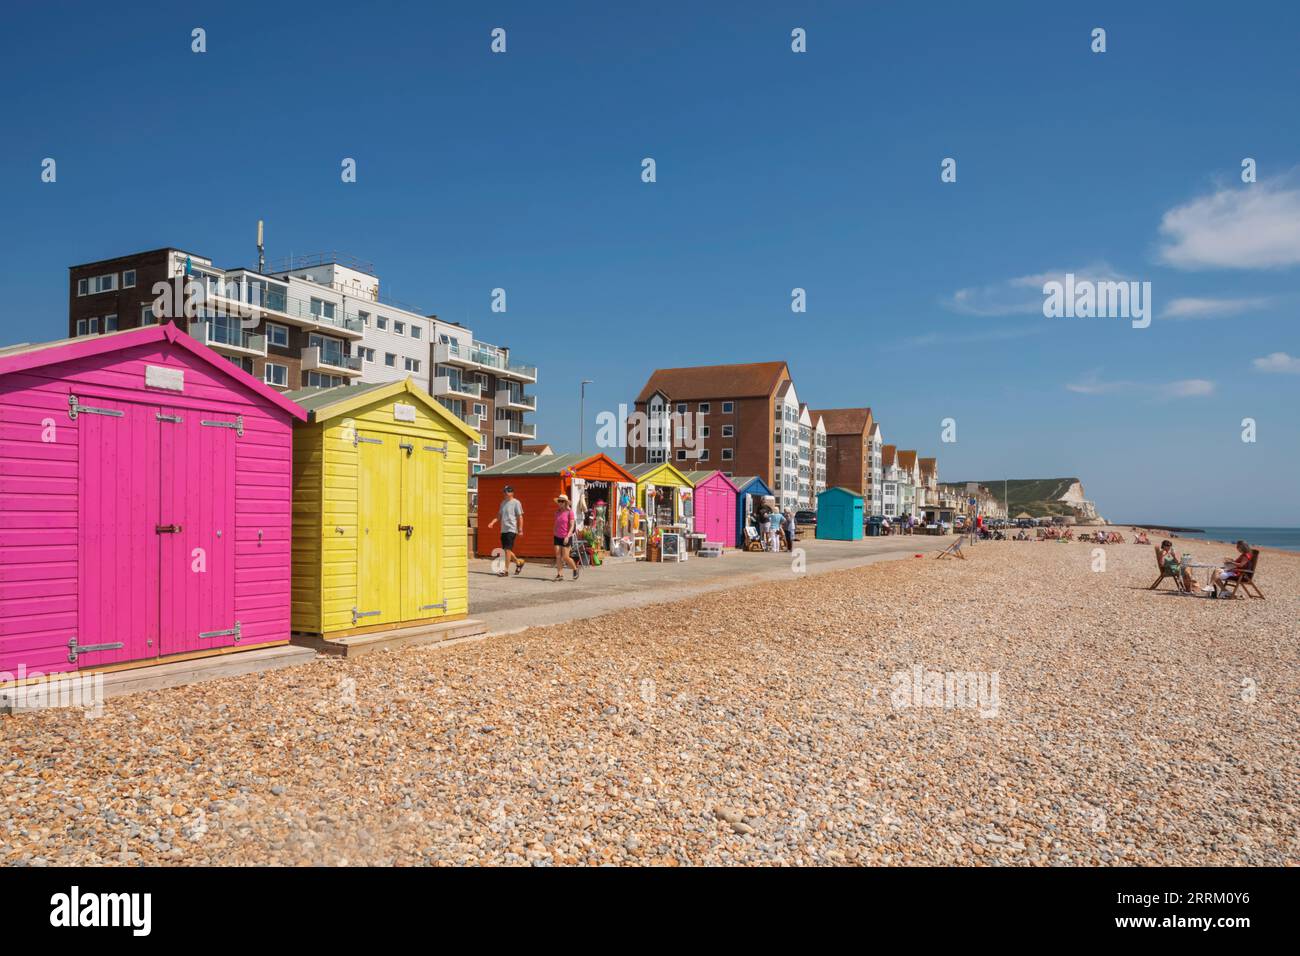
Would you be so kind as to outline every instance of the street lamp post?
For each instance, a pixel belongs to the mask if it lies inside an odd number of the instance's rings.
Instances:
[[[585,386],[588,384],[594,384],[593,380],[589,380],[583,379],[580,384],[580,454],[585,454]]]

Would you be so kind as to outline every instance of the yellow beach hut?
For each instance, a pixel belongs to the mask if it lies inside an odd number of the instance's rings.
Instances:
[[[308,411],[308,420],[294,429],[292,589],[291,628],[296,634],[321,637],[363,633],[464,618],[468,611],[467,550],[468,450],[481,436],[408,379],[402,381],[292,391],[288,396]]]
[[[692,505],[693,484],[687,476],[670,463],[629,465],[626,470],[635,478],[637,503],[647,516],[651,529],[677,528],[688,531],[693,512]]]

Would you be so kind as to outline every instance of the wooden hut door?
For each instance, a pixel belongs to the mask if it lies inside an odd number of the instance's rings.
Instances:
[[[235,618],[235,447],[243,428],[242,418],[228,413],[164,407],[154,412],[160,436],[160,498],[158,518],[154,530],[159,545],[160,579],[160,653],[170,655],[238,644],[241,626]]]
[[[400,438],[393,435],[359,430],[357,434],[358,500],[357,606],[354,610],[354,624],[359,627],[398,622],[401,618],[400,596],[402,531],[401,505],[402,451],[398,446]]]
[[[159,600],[158,537],[155,532],[159,495],[159,431],[153,407],[83,396],[75,422],[57,427],[75,427],[78,445],[78,527],[68,530],[67,544],[76,542],[77,550],[61,549],[48,559],[78,562],[77,628],[68,638],[69,662],[80,669],[154,657],[161,653],[157,643]],[[75,464],[62,459],[41,464],[44,469],[54,464],[60,474]],[[53,454],[62,450],[59,443],[48,445]]]
[[[448,612],[443,579],[444,570],[440,558],[443,535],[441,515],[442,473],[447,451],[446,443],[410,436],[402,438],[401,475],[401,523],[405,529],[400,540],[401,620],[408,621],[442,616]]]

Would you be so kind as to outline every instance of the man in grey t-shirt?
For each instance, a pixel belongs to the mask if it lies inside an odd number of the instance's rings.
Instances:
[[[506,562],[502,570],[497,572],[498,576],[507,576],[509,564],[514,563],[516,576],[520,573],[525,563],[513,553],[516,537],[523,532],[523,511],[521,503],[514,497],[514,488],[508,484],[503,490],[504,496],[498,510],[498,516],[489,523],[489,528],[496,526],[499,522],[501,526],[500,539]]]

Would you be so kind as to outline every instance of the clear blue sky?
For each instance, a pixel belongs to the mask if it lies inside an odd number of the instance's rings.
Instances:
[[[270,257],[338,248],[374,262],[388,293],[465,324],[540,367],[538,434],[565,450],[577,446],[578,380],[589,377],[588,416],[632,398],[654,366],[787,359],[801,398],[815,406],[872,405],[889,441],[939,456],[941,479],[1078,475],[1107,517],[1207,524],[1300,525],[1300,336],[1300,5],[1293,3],[688,3],[302,4],[24,5],[9,7],[0,46],[7,115],[0,159],[0,269],[7,294],[0,343],[64,335],[68,264],[171,244],[227,265],[254,264],[255,220],[266,219]],[[1065,272],[1151,281],[1156,320],[1145,330],[1120,319],[1044,319],[1040,277]],[[489,53],[490,30],[507,29],[507,54]],[[208,53],[190,53],[191,28],[206,28]],[[958,443],[940,444],[940,421],[956,418]],[[358,183],[339,181],[343,156],[357,159]],[[807,289],[808,313],[790,312],[791,288]],[[489,311],[492,288],[507,289],[509,312]],[[808,53],[790,52],[792,28],[807,29]],[[58,182],[40,183],[42,158],[57,159]],[[1258,161],[1258,183],[1241,183],[1242,158]],[[957,159],[957,183],[939,182],[944,157]],[[641,159],[656,159],[658,182],[641,183]],[[1090,31],[1107,29],[1107,52],[1090,52]],[[1240,441],[1244,417],[1257,419],[1258,441]]]

